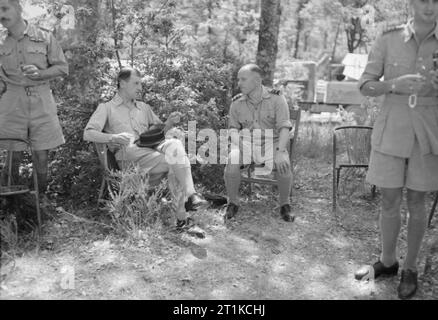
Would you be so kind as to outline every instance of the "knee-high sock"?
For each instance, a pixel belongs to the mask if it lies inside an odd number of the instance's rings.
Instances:
[[[185,210],[185,194],[183,190],[182,191],[182,186],[177,179],[175,174],[172,168],[169,172],[168,177],[168,181],[169,189],[171,193],[172,197],[173,208],[175,212],[176,218],[179,220],[183,220],[187,218],[187,214]]]
[[[286,175],[280,175],[277,173],[278,184],[279,194],[279,200],[280,206],[287,205],[285,204],[290,204],[290,193],[292,185],[292,173],[290,172]]]
[[[396,213],[390,214],[382,212],[380,216],[381,239],[382,243],[382,249],[381,262],[386,266],[390,266],[394,264],[397,260],[397,255],[396,250],[398,237],[401,225],[401,216],[398,210]]]
[[[425,206],[421,205],[415,207],[415,212],[411,209],[410,209],[408,225],[407,239],[408,243],[408,249],[405,261],[404,262],[404,269],[409,269],[413,271],[417,271],[417,261],[418,257],[421,247],[427,228],[427,216]]]
[[[240,171],[236,172],[231,171],[226,169],[224,175],[225,184],[227,191],[229,202],[238,205],[239,203],[239,191],[241,180],[241,178]]]
[[[47,180],[47,172],[43,173],[37,172],[38,186],[39,195],[40,194],[44,194],[47,190],[48,183]]]

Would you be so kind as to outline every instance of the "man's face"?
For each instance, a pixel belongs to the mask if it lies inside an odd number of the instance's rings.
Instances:
[[[139,77],[134,73],[132,73],[130,78],[126,81],[122,80],[120,83],[120,87],[124,92],[127,97],[132,99],[136,99],[140,93],[142,89],[142,87],[141,78]]]
[[[257,88],[261,85],[260,77],[258,74],[247,69],[241,69],[238,74],[238,85],[240,89],[243,94],[247,95]]]
[[[414,11],[415,19],[425,23],[435,23],[438,17],[438,0],[411,0],[411,5]]]
[[[18,11],[17,7],[9,3],[9,0],[0,0],[0,22],[4,27],[8,29],[15,25],[19,20],[20,18],[21,13]]]

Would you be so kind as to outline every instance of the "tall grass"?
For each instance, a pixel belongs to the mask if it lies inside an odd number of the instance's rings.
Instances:
[[[161,228],[164,220],[169,218],[171,207],[170,203],[165,198],[167,191],[167,179],[164,179],[158,186],[152,187],[149,182],[149,176],[142,171],[139,167],[131,167],[127,169],[113,174],[110,193],[110,198],[106,203],[115,230],[130,237],[137,237],[142,234],[145,230]]]

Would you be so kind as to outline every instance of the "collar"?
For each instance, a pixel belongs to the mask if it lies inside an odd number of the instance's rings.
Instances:
[[[405,24],[403,32],[404,37],[404,41],[407,42],[414,36],[415,32],[415,30],[413,24],[413,19],[411,19]],[[426,39],[432,34],[434,35],[437,40],[438,40],[438,23],[435,23],[435,29],[431,33],[427,35]]]
[[[111,101],[114,105],[114,106],[118,107],[122,105],[124,105],[124,101],[122,97],[117,93],[116,94]],[[134,104],[136,108],[140,109],[137,103],[138,102],[134,100]]]
[[[262,86],[262,99],[267,99],[271,98],[271,96],[268,90],[265,86]],[[243,95],[242,98],[244,100],[249,100],[249,99],[248,95]]]

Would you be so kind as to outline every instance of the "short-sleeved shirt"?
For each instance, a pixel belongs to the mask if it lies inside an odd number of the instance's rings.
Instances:
[[[273,133],[274,143],[277,143],[279,139],[279,133],[282,128],[292,128],[292,124],[290,120],[290,114],[288,105],[284,96],[277,91],[274,90],[270,91],[265,87],[263,87],[262,99],[260,103],[256,105],[251,103],[247,95],[239,95],[234,98],[230,108],[229,117],[229,129],[239,129],[237,130],[248,129],[251,131],[255,129],[268,129],[272,129]]]
[[[7,83],[23,86],[33,86],[42,84],[47,82],[46,80],[42,81],[34,81],[24,76],[21,67],[25,65],[35,65],[38,69],[43,70],[50,68],[48,67],[58,68],[61,73],[67,75],[68,73],[68,65],[61,47],[56,40],[52,33],[33,24],[27,23],[27,27],[24,31],[22,38],[17,40],[8,34],[2,43],[0,40],[0,77]]]
[[[438,97],[438,91],[433,88],[431,81],[432,77],[429,71],[433,69],[433,53],[438,50],[438,26],[420,43],[416,37],[412,20],[405,25],[400,26],[384,33],[375,41],[370,52],[367,65],[359,82],[359,88],[369,81],[379,81],[383,76],[385,80],[390,80],[406,74],[422,74],[426,79],[426,83],[418,93],[418,98],[427,97],[427,103],[420,103],[413,109],[408,106],[409,96],[404,95],[386,94],[381,110],[373,128],[372,145],[375,151],[394,156],[408,158],[411,154],[416,138],[420,144],[421,154],[433,154],[438,155]]]
[[[111,134],[130,133],[134,135],[137,140],[141,133],[149,129],[150,126],[157,124],[162,124],[162,122],[152,110],[150,106],[143,102],[139,101],[134,101],[135,108],[130,108],[124,104],[124,100],[117,93],[112,100],[106,103],[100,104],[90,119],[85,129],[86,130],[94,130]]]

